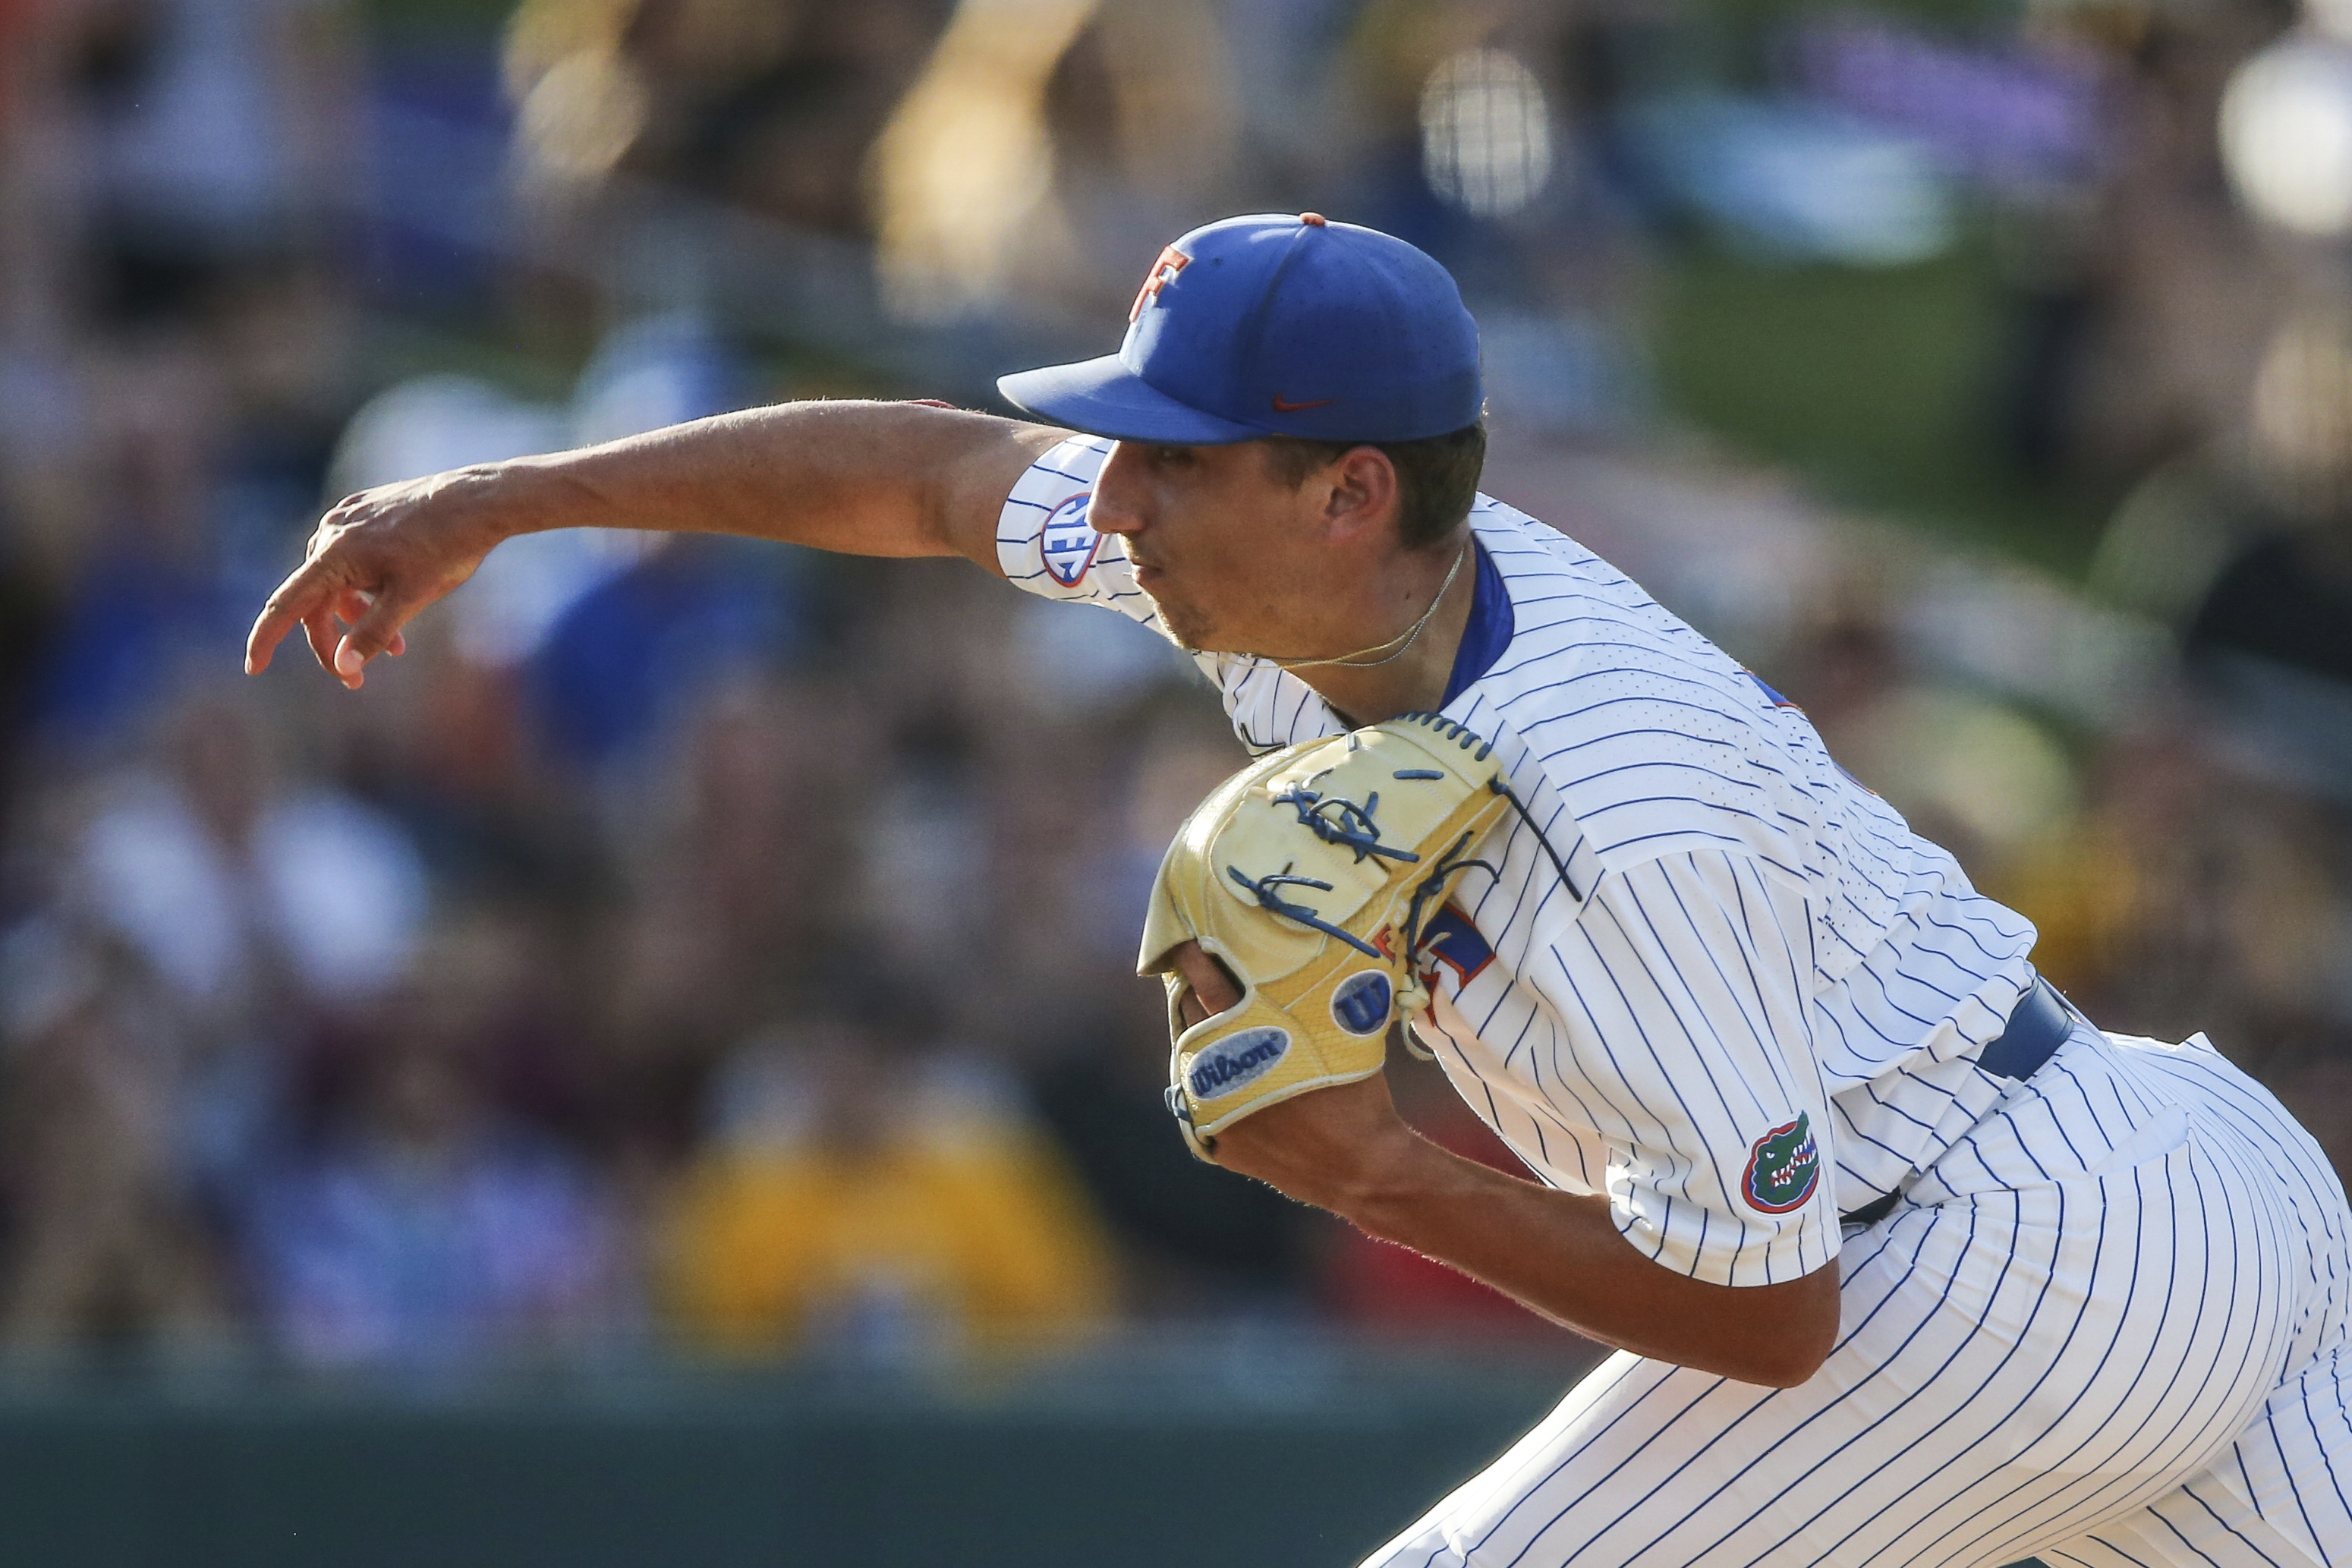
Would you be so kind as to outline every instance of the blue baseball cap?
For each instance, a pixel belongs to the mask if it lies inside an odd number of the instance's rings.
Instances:
[[[1446,434],[1477,423],[1483,405],[1476,329],[1449,273],[1428,255],[1393,236],[1311,214],[1241,216],[1198,227],[1161,250],[1136,299],[1118,353],[1003,376],[997,387],[1015,406],[1073,429],[1123,439],[1189,445],[1229,444],[1275,435],[1341,442],[1401,442]]]

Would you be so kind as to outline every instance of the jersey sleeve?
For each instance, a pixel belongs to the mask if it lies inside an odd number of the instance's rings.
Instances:
[[[1731,1287],[1776,1283],[1806,1275],[1836,1258],[1840,1238],[1827,1091],[1811,1048],[1806,908],[1801,891],[1744,854],[1708,849],[1662,857],[1601,878],[1579,920],[1528,975],[1563,1019],[1574,1070],[1562,1073],[1609,1148],[1605,1191],[1621,1233],[1645,1256],[1685,1276]]]
[[[1095,531],[1088,520],[1096,479],[1115,442],[1096,436],[1073,436],[1042,455],[1016,481],[1000,514],[996,541],[999,561],[1009,581],[1024,590],[1049,598],[1104,605],[1147,624],[1156,624],[1156,612],[1149,597],[1137,587],[1119,536]]]

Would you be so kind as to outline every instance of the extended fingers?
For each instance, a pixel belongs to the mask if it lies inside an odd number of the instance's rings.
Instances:
[[[267,669],[279,643],[299,624],[320,666],[356,688],[358,668],[345,649],[355,649],[360,666],[379,652],[397,655],[406,650],[399,627],[414,606],[379,615],[382,597],[366,587],[369,570],[355,564],[346,529],[336,526],[336,512],[331,512],[307,542],[304,564],[290,574],[266,604],[248,636],[245,666],[249,674]],[[339,637],[338,621],[353,628],[352,635]]]
[[[364,606],[355,618],[346,615],[352,625],[334,649],[331,669],[354,689],[362,683],[365,662],[383,653],[397,656],[406,649],[401,626],[421,604],[416,596],[383,593],[370,602],[360,600]]]
[[[247,673],[258,673],[268,668],[280,641],[299,624],[307,625],[314,616],[323,614],[329,609],[327,586],[318,563],[313,560],[293,573],[268,600],[248,635],[246,660]]]
[[[355,628],[362,625],[368,616],[374,600],[373,596],[356,590],[346,590],[338,595],[334,612],[337,618]],[[381,652],[394,657],[402,656],[406,650],[404,634],[394,628],[389,635],[382,639]]]
[[[331,673],[334,672],[333,657],[338,630],[331,611],[322,606],[302,619],[301,624],[310,647],[321,668]]]
[[[1241,1000],[1243,990],[1224,965],[1193,941],[1189,941],[1178,946],[1170,955],[1189,990],[1178,1004],[1188,1026],[1227,1010]],[[1193,1008],[1201,1009],[1198,1018],[1191,1016]]]

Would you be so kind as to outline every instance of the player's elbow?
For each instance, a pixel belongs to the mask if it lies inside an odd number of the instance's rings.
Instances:
[[[1761,1288],[1774,1297],[1768,1309],[1751,1318],[1734,1364],[1718,1369],[1741,1381],[1776,1388],[1792,1388],[1806,1383],[1819,1372],[1835,1347],[1840,1323],[1839,1268],[1833,1263],[1811,1275],[1784,1286]]]
[[[1773,1388],[1795,1388],[1811,1380],[1825,1363],[1834,1341],[1834,1324],[1830,1333],[1813,1343],[1777,1347],[1773,1352],[1754,1356],[1749,1365],[1728,1373],[1738,1380]]]

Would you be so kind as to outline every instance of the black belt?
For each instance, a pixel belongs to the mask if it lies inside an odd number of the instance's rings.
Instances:
[[[2075,1016],[2054,987],[2038,975],[2011,1015],[2002,1033],[1982,1048],[1976,1062],[1985,1072],[2023,1082],[2048,1060],[2073,1032]],[[1843,1226],[1873,1226],[1894,1210],[1900,1193],[1892,1193],[1841,1216]]]

